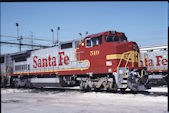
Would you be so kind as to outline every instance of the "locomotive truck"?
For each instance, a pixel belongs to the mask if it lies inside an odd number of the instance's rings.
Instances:
[[[13,64],[13,71],[10,75],[10,85],[13,87],[68,87],[79,86],[83,90],[102,90],[113,91],[119,89],[124,92],[128,88],[134,91],[142,91],[150,88],[149,84],[148,75],[146,67],[140,66],[140,52],[137,43],[132,41],[128,41],[124,33],[120,32],[112,31],[107,31],[90,35],[89,35],[82,39],[77,39],[70,41],[65,42],[61,42],[57,45],[53,47],[42,49],[23,52],[16,55],[11,55]]]

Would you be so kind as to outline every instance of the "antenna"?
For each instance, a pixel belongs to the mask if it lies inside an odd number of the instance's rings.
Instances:
[[[87,37],[88,32],[87,30],[86,35]]]
[[[80,32],[79,34],[81,37],[82,39],[82,34]]]

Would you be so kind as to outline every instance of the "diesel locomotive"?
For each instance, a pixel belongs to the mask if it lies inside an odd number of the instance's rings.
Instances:
[[[83,90],[100,90],[115,91],[119,89],[124,92],[128,88],[134,91],[143,91],[150,87],[148,77],[147,68],[140,65],[140,52],[137,43],[132,41],[128,41],[124,33],[115,31],[106,31],[99,33],[89,35],[82,39],[76,39],[71,41],[61,42],[57,45],[53,47],[43,49],[27,51],[23,54],[14,55],[12,56],[13,70],[10,74],[10,85],[13,87],[68,87],[79,86]]]

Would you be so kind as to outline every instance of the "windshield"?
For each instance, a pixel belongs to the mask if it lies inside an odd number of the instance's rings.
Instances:
[[[127,40],[127,38],[123,36],[120,37],[122,42],[126,42]]]
[[[120,41],[119,36],[118,38],[115,34],[115,36],[106,36],[105,38],[106,42],[113,42]]]
[[[119,39],[119,37],[115,35],[116,36],[105,36],[106,43],[107,42],[115,42],[119,41],[126,42],[127,40],[128,39],[124,36],[121,36]]]

